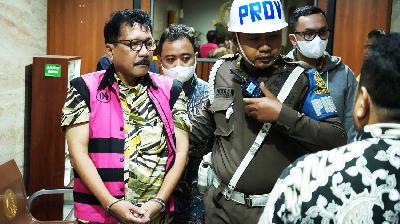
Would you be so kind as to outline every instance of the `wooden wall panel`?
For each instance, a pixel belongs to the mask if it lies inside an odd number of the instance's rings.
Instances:
[[[317,2],[317,6],[323,10],[323,11],[327,12],[328,6],[328,0],[318,0]]]
[[[377,28],[387,31],[390,29],[390,23],[392,0],[337,0],[336,3],[335,28],[333,54],[342,57],[343,61],[353,70],[355,74],[359,74],[361,68],[363,57],[363,46],[367,36],[367,33],[371,30]]]
[[[151,8],[151,0],[141,0],[141,9],[142,9],[150,14]]]
[[[48,44],[47,53],[51,55],[77,55],[82,57],[81,73],[83,74],[94,71],[99,58],[105,53],[103,32],[104,24],[109,18],[112,12],[122,9],[133,8],[133,0],[70,0],[66,1],[52,0],[48,0],[48,37],[47,42]]]

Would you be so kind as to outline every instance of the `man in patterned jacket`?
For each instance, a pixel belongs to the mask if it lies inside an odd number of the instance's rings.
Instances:
[[[354,108],[353,117],[355,124],[358,129],[364,128],[364,133],[360,140],[348,145],[328,151],[322,151],[299,158],[296,162],[284,170],[270,194],[270,197],[259,223],[398,223],[400,208],[400,113],[400,65],[400,33],[394,33],[381,38],[372,46],[370,54],[366,57],[363,65]]]
[[[63,111],[61,125],[66,131],[66,136],[72,164],[74,168],[74,214],[79,223],[162,223],[168,223],[169,214],[173,209],[173,204],[167,203],[176,185],[186,165],[188,149],[188,134],[191,125],[186,110],[186,98],[178,83],[171,79],[149,72],[150,62],[156,46],[151,33],[152,29],[150,17],[146,12],[136,9],[116,11],[104,27],[105,47],[112,63],[108,69],[84,75],[71,81],[71,84]]]

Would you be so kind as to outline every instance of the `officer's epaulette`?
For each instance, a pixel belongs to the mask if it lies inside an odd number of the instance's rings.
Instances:
[[[238,58],[239,56],[238,52],[237,54],[227,54],[220,57],[219,59],[228,60],[234,60]]]
[[[302,67],[307,70],[308,69],[312,68],[309,64],[303,61],[296,61],[290,58],[285,56],[281,56],[281,59],[287,64],[293,65],[294,66],[298,66]]]

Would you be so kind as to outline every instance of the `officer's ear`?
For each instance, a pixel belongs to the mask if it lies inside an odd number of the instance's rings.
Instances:
[[[296,34],[289,34],[289,36],[288,36],[290,41],[294,47],[297,45],[297,41],[295,35]]]

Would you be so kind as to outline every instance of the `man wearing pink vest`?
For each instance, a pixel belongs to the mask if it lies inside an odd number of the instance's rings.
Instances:
[[[151,33],[152,29],[149,15],[140,9],[116,11],[104,27],[105,46],[112,64],[108,69],[84,75],[71,81],[71,86],[62,113],[61,125],[65,131],[72,164],[74,168],[74,213],[78,223],[167,223],[173,208],[171,194],[184,170],[188,153],[188,136],[191,126],[186,109],[186,97],[182,91],[180,82],[149,72],[150,61],[156,46]]]

